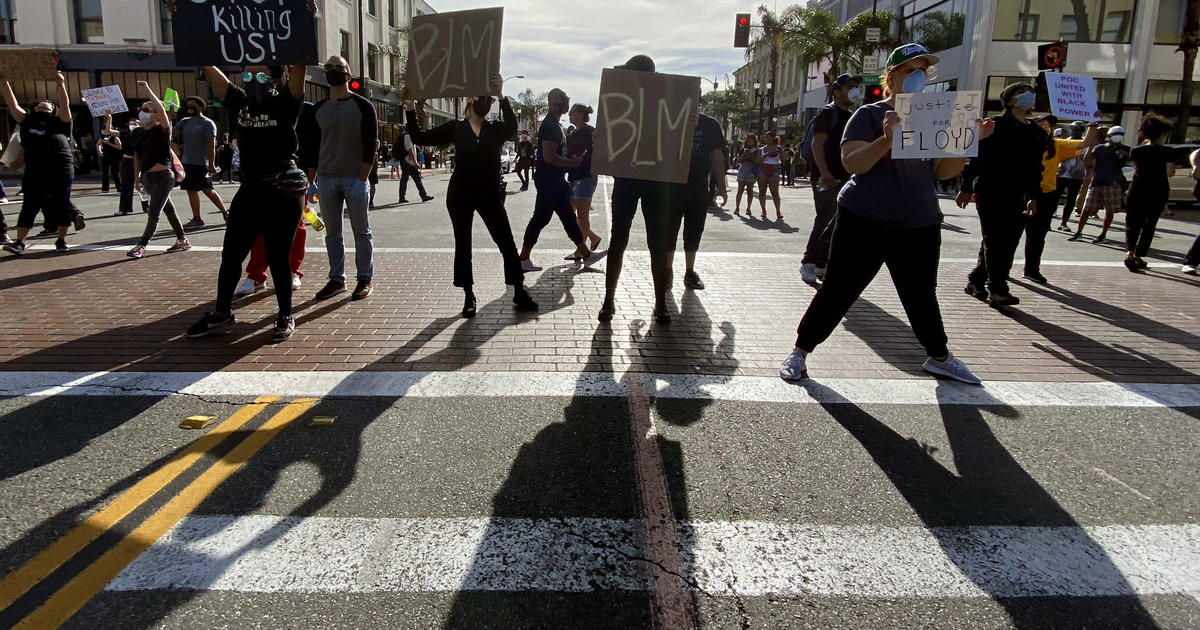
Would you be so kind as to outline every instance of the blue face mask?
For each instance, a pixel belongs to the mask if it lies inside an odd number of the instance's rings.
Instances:
[[[1015,102],[1015,107],[1019,108],[1025,111],[1029,111],[1033,109],[1035,105],[1036,97],[1033,92],[1026,91],[1017,96]]]
[[[910,73],[903,82],[901,87],[903,93],[920,93],[924,91],[927,81],[927,73],[923,70],[918,69]]]

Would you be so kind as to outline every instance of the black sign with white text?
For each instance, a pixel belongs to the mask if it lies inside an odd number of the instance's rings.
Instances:
[[[232,65],[316,64],[318,51],[315,17],[307,8],[307,0],[177,0],[178,10],[172,18],[176,62],[181,66]]]

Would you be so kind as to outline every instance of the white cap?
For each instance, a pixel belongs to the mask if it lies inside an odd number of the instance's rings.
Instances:
[[[1107,136],[1120,135],[1124,135],[1124,129],[1120,126],[1115,126],[1109,129]]]

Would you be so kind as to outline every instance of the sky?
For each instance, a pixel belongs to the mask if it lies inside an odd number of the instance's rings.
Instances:
[[[737,68],[744,64],[744,50],[732,48],[735,13],[752,11],[759,5],[721,0],[606,0],[555,2],[544,0],[521,0],[514,2],[479,0],[427,0],[439,12],[504,6],[501,70],[502,76],[524,75],[526,79],[509,79],[503,92],[512,97],[529,87],[537,94],[557,87],[564,90],[573,101],[596,106],[602,68],[619,65],[635,54],[646,54],[655,60],[658,72],[696,76],[720,82],[723,90]],[[702,92],[712,90],[712,84],[702,81]]]

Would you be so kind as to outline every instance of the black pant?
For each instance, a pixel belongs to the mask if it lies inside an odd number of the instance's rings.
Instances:
[[[501,192],[494,185],[495,192],[485,193],[486,188],[472,183],[461,185],[451,184],[447,194],[447,208],[452,222],[455,244],[454,273],[453,286],[469,289],[473,284],[472,253],[472,226],[474,215],[477,211],[503,258],[505,283],[519,287],[524,283],[520,260]]]
[[[132,157],[123,157],[120,161],[119,170],[120,180],[123,182],[129,182],[129,185],[124,185],[120,190],[119,213],[131,213],[133,209],[134,186],[132,185],[134,176],[134,163]]]
[[[242,273],[242,264],[261,234],[263,238],[267,261],[275,288],[280,316],[291,315],[292,273],[289,263],[289,255],[302,212],[302,199],[284,193],[255,177],[247,177],[238,190],[229,206],[230,217],[227,223],[222,249],[222,257],[218,277],[216,311],[223,313],[231,312],[234,291]]]
[[[656,299],[661,301],[670,287],[672,276],[671,265],[674,253],[678,223],[672,220],[666,184],[632,179],[615,178],[612,193],[612,222],[606,272],[606,295],[612,296],[617,286],[622,268],[624,252],[628,244],[633,220],[637,212],[638,202],[641,203],[651,261],[651,268]]]
[[[152,172],[146,172],[142,174],[142,181],[144,189],[149,196],[147,224],[139,244],[142,248],[147,246],[157,230],[160,214],[165,214],[178,240],[184,240],[185,234],[174,206],[170,199],[170,193],[175,185],[175,176],[172,170]]]
[[[1127,251],[1132,252],[1139,257],[1148,255],[1157,225],[1168,199],[1160,197],[1146,199],[1135,196],[1128,198],[1126,222],[1126,237]]]
[[[526,165],[524,166],[518,165],[516,172],[522,184],[522,188],[528,188],[530,177],[530,166]]]
[[[808,240],[802,263],[810,263],[819,268],[826,267],[829,255],[830,243],[822,238],[826,229],[838,212],[837,197],[840,190],[836,187],[831,187],[821,191],[816,190],[818,183],[814,183],[812,189],[816,214],[813,227]]]
[[[1025,229],[1025,258],[1024,269],[1025,273],[1040,273],[1040,264],[1045,244],[1046,237],[1051,228],[1051,224],[1056,210],[1060,194],[1057,189],[1048,193],[1044,192],[1037,198],[1037,211],[1033,217],[1028,219]]]
[[[571,190],[563,175],[559,174],[539,178],[535,176],[535,185],[537,189],[534,212],[524,234],[523,246],[529,250],[537,243],[540,233],[550,221],[552,215],[557,214],[570,240],[576,245],[583,243],[584,239],[576,214],[571,204]]]
[[[1007,281],[1025,224],[1024,212],[1025,200],[1018,197],[999,198],[993,194],[977,194],[976,206],[980,219],[982,238],[977,265],[968,277],[968,282],[978,287],[986,286],[990,292],[1002,295],[1008,295]]]
[[[1195,266],[1200,265],[1200,234],[1198,234],[1186,256],[1184,264],[1186,265]]]
[[[422,177],[418,169],[407,161],[402,159],[399,164],[402,174],[399,184],[399,195],[400,199],[406,199],[407,188],[409,179],[412,179],[422,199],[428,196],[422,181]]]
[[[1062,215],[1061,224],[1066,225],[1070,219],[1079,199],[1079,195],[1083,181],[1079,180],[1059,177],[1057,181],[1060,190],[1065,196],[1065,204]]]
[[[694,186],[673,184],[668,189],[669,201],[668,205],[670,213],[668,229],[670,230],[670,249],[674,252],[681,224],[683,229],[684,252],[698,252],[708,213],[708,206],[712,198],[708,193],[708,185]]]
[[[122,160],[120,154],[113,151],[105,152],[102,161],[102,192],[109,192],[110,188],[110,178],[120,192],[128,181],[120,177],[120,167]]]
[[[27,166],[27,174],[22,180],[22,203],[16,227],[31,229],[40,211],[44,216],[46,229],[53,231],[59,227],[71,225],[77,211],[70,202],[72,179],[66,176],[53,177],[44,169]],[[41,170],[41,174],[29,177],[30,168],[36,173]]]
[[[832,239],[826,276],[798,326],[796,347],[809,353],[829,337],[883,265],[887,267],[915,335],[930,357],[941,357],[948,354],[947,341],[936,293],[941,237],[940,225],[907,229],[884,225],[854,214],[844,207],[839,209]]]

